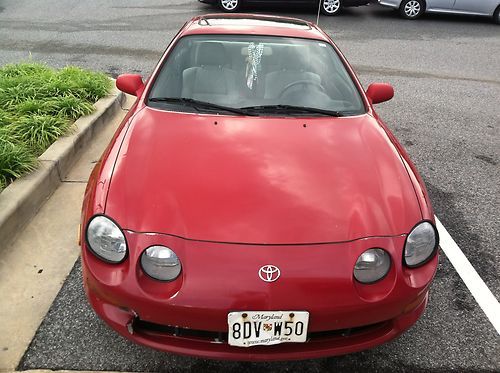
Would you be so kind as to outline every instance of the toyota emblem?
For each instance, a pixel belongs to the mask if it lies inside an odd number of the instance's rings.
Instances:
[[[280,269],[277,267],[273,265],[265,265],[260,268],[258,273],[261,280],[265,281],[266,282],[273,282],[277,280],[280,276]]]

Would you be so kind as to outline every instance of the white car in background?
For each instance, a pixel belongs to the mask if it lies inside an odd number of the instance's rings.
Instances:
[[[435,13],[461,14],[487,16],[493,17],[494,21],[500,24],[500,0],[378,0],[380,5],[391,7],[399,10],[402,17],[409,19],[415,19],[421,16],[424,12]]]

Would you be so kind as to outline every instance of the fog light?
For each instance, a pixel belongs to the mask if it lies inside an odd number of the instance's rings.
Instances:
[[[145,273],[156,280],[165,281],[171,281],[178,277],[181,271],[181,263],[174,251],[169,248],[162,246],[151,246],[145,250],[141,256],[141,266]]]
[[[357,281],[366,284],[377,282],[387,275],[391,265],[391,260],[389,255],[385,250],[378,248],[374,248],[365,251],[357,259],[354,269],[354,276]]]

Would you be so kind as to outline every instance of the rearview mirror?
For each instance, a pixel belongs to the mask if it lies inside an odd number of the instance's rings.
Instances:
[[[386,83],[373,83],[369,85],[366,94],[370,100],[372,104],[376,104],[388,101],[394,97],[394,89],[390,84]]]
[[[128,94],[135,96],[140,96],[144,89],[144,84],[140,75],[136,74],[123,74],[119,75],[116,81],[116,87],[121,91]]]

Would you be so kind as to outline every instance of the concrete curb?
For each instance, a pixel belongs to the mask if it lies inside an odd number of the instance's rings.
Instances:
[[[101,99],[95,104],[96,110],[93,114],[75,120],[75,130],[68,136],[62,137],[50,146],[39,158],[39,168],[33,172],[15,181],[0,193],[0,255],[16,235],[37,212],[42,205],[53,193],[80,155],[82,150],[92,139],[105,123],[119,111],[126,96],[115,88],[109,95]]]

